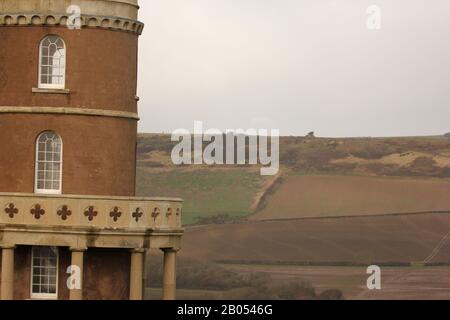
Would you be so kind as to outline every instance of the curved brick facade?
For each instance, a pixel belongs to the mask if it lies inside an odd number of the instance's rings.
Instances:
[[[40,133],[47,130],[53,130],[61,136],[63,144],[62,194],[126,196],[133,196],[135,184],[135,156],[136,134],[136,121],[125,119],[103,117],[31,114],[0,114],[0,144],[5,152],[0,153],[0,192],[29,193],[34,193],[35,161],[35,140]]]
[[[0,154],[0,192],[12,192],[27,193],[34,192],[35,166],[35,139],[42,131],[53,130],[61,136],[63,144],[62,194],[129,196],[135,195],[135,164],[137,117],[137,102],[136,95],[138,34],[131,32],[85,27],[80,30],[70,30],[64,26],[14,25],[6,26],[0,25],[0,119],[0,144],[5,151]],[[65,87],[69,92],[51,93],[35,92],[38,85],[39,45],[41,40],[48,35],[57,35],[64,40],[66,47],[66,72]],[[104,12],[128,19],[137,17],[137,1],[81,1],[89,5],[85,7],[89,14],[98,14],[102,7]],[[89,115],[48,114],[36,111],[50,107],[60,110],[95,110],[109,114],[109,116]],[[30,9],[12,7],[18,1],[0,0],[2,14],[19,9],[27,13],[35,11],[43,12],[44,8],[30,7]],[[61,11],[67,1],[52,1],[52,10]],[[25,108],[27,113],[13,113],[5,110]],[[48,2],[38,1],[43,5]]]
[[[0,106],[39,106],[87,108],[136,112],[137,58],[137,49],[138,35],[117,31],[87,28],[79,30],[70,30],[64,27],[0,27],[0,35],[2,43],[0,47],[0,79]],[[66,89],[70,90],[70,94],[52,94],[32,93],[32,88],[38,87],[38,75],[39,43],[45,36],[51,34],[58,35],[64,40],[67,49],[66,64]]]

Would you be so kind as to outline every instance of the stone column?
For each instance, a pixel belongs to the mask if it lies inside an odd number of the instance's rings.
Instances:
[[[2,249],[2,253],[1,276],[1,291],[0,296],[1,300],[14,300],[14,252],[15,246],[3,246]]]
[[[130,293],[129,300],[143,300],[143,279],[144,271],[145,253],[146,253],[145,249],[134,249],[131,253],[130,281]]]
[[[167,248],[163,249],[164,254],[163,278],[163,300],[176,300],[176,254],[177,250],[173,248]]]
[[[72,283],[70,283],[70,293],[69,300],[83,300],[82,290],[83,292],[83,277],[84,257],[84,253],[86,250],[86,248],[70,248],[71,254],[71,264],[72,268],[72,273],[71,277],[74,277]]]

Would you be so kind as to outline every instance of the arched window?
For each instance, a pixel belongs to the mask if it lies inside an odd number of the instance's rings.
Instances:
[[[53,35],[44,37],[40,44],[39,69],[39,88],[48,89],[65,89],[65,71],[66,51],[64,42],[60,37]]]
[[[46,131],[39,135],[36,142],[36,164],[35,187],[35,192],[43,194],[61,194],[62,188],[62,140],[57,133],[50,131]]]

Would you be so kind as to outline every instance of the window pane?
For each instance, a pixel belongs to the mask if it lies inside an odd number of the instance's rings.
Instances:
[[[60,188],[59,183],[59,181],[54,181],[52,187],[52,189],[57,190],[61,189]]]
[[[50,171],[45,171],[45,176],[44,174],[45,180],[46,181],[51,180],[52,178],[52,172]]]
[[[48,84],[48,77],[47,75],[42,73],[41,76],[41,80],[40,78],[41,84]]]
[[[44,66],[49,66],[50,64],[50,58],[47,56],[42,56],[41,63],[41,64],[44,68]]]
[[[53,148],[53,141],[52,139],[48,139],[46,142],[46,151],[51,152],[52,152]]]

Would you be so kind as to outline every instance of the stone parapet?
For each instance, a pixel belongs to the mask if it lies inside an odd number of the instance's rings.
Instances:
[[[71,5],[76,5],[80,7],[81,13],[81,27],[109,29],[128,32],[140,35],[142,32],[144,24],[138,21],[138,8],[137,0],[77,0],[79,1],[65,0],[44,1],[36,0],[21,1],[13,0],[0,0],[0,26],[66,26],[72,13],[68,13],[67,10]]]
[[[2,209],[0,213],[0,225],[28,226],[43,227],[80,229],[118,231],[175,230],[181,228],[181,220],[182,200],[169,198],[108,197],[66,195],[13,194],[0,193],[0,205]]]

